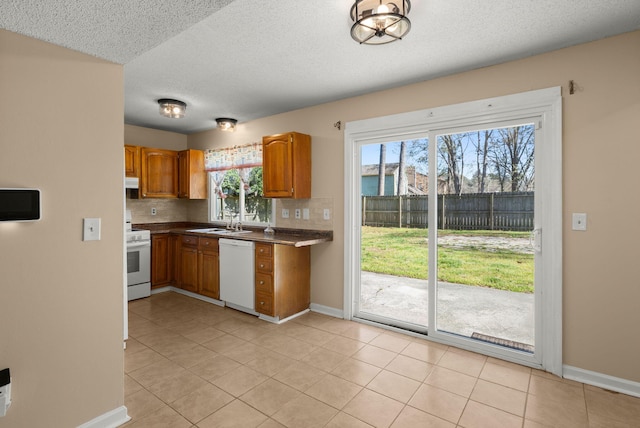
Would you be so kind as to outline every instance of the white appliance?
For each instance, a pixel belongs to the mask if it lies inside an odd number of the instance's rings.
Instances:
[[[151,265],[151,243],[149,230],[136,229],[132,229],[131,224],[131,213],[127,209],[126,216],[125,230],[127,257],[127,301],[150,296],[151,284],[150,285]]]
[[[221,238],[219,242],[220,289],[220,300],[225,301],[226,305],[232,308],[256,315],[254,308],[255,302],[255,275],[254,273],[255,245],[253,241],[246,241]]]

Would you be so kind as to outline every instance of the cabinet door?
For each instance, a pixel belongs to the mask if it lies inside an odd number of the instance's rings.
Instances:
[[[169,244],[169,235],[152,235],[151,240],[151,287],[161,286],[170,283]]]
[[[141,167],[140,190],[143,198],[176,198],[178,194],[178,152],[170,150],[166,150],[149,148],[141,148]]]
[[[207,199],[207,191],[206,172],[204,168],[204,152],[199,150],[193,150],[192,149],[179,152],[179,188],[178,197],[192,199]]]
[[[182,245],[180,252],[180,288],[193,292],[198,292],[198,251],[197,247],[186,246]]]
[[[125,167],[125,173],[126,177],[140,177],[140,147],[138,146],[124,145]]]
[[[264,197],[279,198],[311,198],[311,139],[309,135],[292,132],[285,134],[263,137],[263,189]]]
[[[263,191],[264,197],[292,197],[293,193],[292,154],[292,143],[290,134],[283,134],[263,138]]]
[[[219,299],[219,258],[217,252],[202,252],[200,257],[201,279],[198,293],[215,299]]]
[[[180,235],[171,234],[169,237],[168,264],[169,266],[169,277],[170,283],[175,284],[179,284],[179,269],[180,243]]]

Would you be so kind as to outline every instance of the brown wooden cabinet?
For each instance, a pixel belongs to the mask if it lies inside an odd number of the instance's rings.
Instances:
[[[151,287],[155,288],[167,285],[171,282],[171,265],[169,256],[170,250],[170,238],[168,234],[153,234],[151,237]]]
[[[297,247],[285,245],[264,243],[257,242],[255,248],[255,310],[262,314],[283,319],[309,308],[310,302],[310,247]]]
[[[198,293],[218,300],[220,296],[219,287],[219,263],[218,238],[199,238],[199,260],[198,264],[199,276]]]
[[[143,147],[141,150],[141,160],[140,195],[144,198],[176,198],[178,195],[178,152],[170,150],[159,149]]]
[[[204,152],[200,150],[195,150],[191,149],[178,152],[178,169],[179,173],[178,198],[199,199],[207,199],[207,189],[206,174],[204,166]]]
[[[124,145],[125,167],[125,177],[140,177],[140,147],[138,146]]]
[[[263,137],[263,189],[264,197],[271,198],[298,198],[307,199],[311,197],[311,136],[304,134],[292,132],[289,133]]]
[[[179,275],[178,286],[182,289],[193,292],[198,292],[199,273],[198,275],[198,237],[187,235],[183,235],[181,238],[179,264],[178,268]]]

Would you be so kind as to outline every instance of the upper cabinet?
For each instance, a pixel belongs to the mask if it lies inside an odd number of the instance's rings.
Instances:
[[[125,177],[140,177],[140,147],[138,146],[124,145],[125,165]]]
[[[141,162],[140,191],[141,197],[146,198],[176,198],[178,195],[178,153],[177,151],[141,147]]]
[[[265,198],[292,198],[307,199],[311,197],[311,136],[304,134],[291,132],[289,133],[263,137],[263,192]]]
[[[192,199],[207,199],[207,190],[206,173],[204,167],[204,152],[200,150],[190,150],[179,151],[178,157],[179,161],[178,171],[179,169],[179,188],[178,197]]]

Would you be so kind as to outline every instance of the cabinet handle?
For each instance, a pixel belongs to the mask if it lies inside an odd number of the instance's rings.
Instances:
[[[262,253],[264,253],[264,249],[262,248],[260,248],[259,252]]]
[[[264,280],[260,280],[259,284],[260,282],[260,285],[264,285]]]
[[[264,268],[265,267],[264,264],[260,264],[260,268]]]
[[[261,301],[260,304],[263,305],[266,303],[263,301]]]

